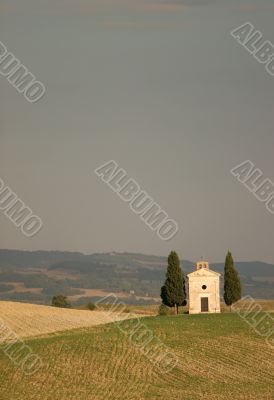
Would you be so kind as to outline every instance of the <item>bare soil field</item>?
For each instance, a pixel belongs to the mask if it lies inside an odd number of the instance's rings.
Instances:
[[[5,284],[9,285],[13,285],[13,289],[7,292],[8,293],[32,293],[39,294],[42,292],[43,288],[27,288],[23,282],[2,282]]]
[[[1,321],[11,329],[18,335],[23,338],[37,336],[41,336],[49,334],[78,328],[85,328],[108,323],[128,318],[128,314],[111,313],[111,318],[105,311],[92,311],[69,309],[64,309],[48,306],[44,306],[24,303],[0,301],[0,313]]]
[[[68,296],[69,300],[71,301],[75,301],[83,297],[105,297],[111,294],[113,292],[109,292],[102,289],[81,289],[81,294],[74,295]],[[123,299],[128,299],[131,297],[129,293],[123,292],[115,292],[115,295],[119,298]],[[139,296],[135,296],[136,300],[142,299],[145,300],[152,300],[159,301],[160,297]]]

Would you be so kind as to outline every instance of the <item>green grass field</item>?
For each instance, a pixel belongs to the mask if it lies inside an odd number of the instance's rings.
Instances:
[[[0,400],[90,400],[124,399],[129,400],[157,399],[184,400],[225,400],[229,399],[242,400],[274,400],[274,350],[243,321],[235,314],[221,314],[219,315],[187,315],[163,317],[146,317],[141,320],[153,333],[158,338],[175,352],[181,362],[170,372],[162,375],[130,340],[113,323],[84,330],[71,331],[57,334],[43,338],[33,339],[27,342],[34,352],[42,357],[44,365],[34,376],[26,377],[1,350],[0,352]]]

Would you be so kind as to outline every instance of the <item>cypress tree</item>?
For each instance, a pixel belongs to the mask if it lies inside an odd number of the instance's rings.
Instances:
[[[236,302],[241,299],[241,283],[239,275],[235,267],[233,258],[231,253],[230,250],[227,254],[225,263],[224,286],[224,298],[226,305],[230,306],[230,312],[231,310],[231,306]]]
[[[178,307],[186,304],[185,278],[180,266],[180,261],[178,256],[176,252],[172,251],[168,258],[168,265],[166,275],[165,285],[161,289],[161,296],[163,304],[169,307],[175,307],[175,313],[178,314]]]

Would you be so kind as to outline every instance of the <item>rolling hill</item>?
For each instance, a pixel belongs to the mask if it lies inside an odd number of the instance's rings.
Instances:
[[[85,328],[117,321],[128,318],[128,314],[122,313],[112,312],[110,321],[107,313],[103,311],[90,311],[70,309],[63,309],[54,307],[24,303],[0,301],[0,311],[1,325],[7,326],[16,334],[22,338],[34,336],[39,336],[52,333],[80,328]],[[1,341],[1,333],[0,335],[0,343]]]
[[[25,376],[20,367],[15,365],[4,352],[0,352],[0,373],[1,400],[110,400],[114,399],[135,400],[177,399],[190,400],[226,400],[231,398],[239,400],[272,400],[274,391],[272,354],[273,350],[268,346],[263,337],[259,336],[241,319],[235,314],[220,314],[216,315],[184,315],[176,317],[148,317],[141,319],[144,325],[177,359],[176,367],[168,371],[163,371],[153,364],[150,357],[145,355],[131,337],[127,335],[128,322],[123,321],[119,328],[114,324],[102,325],[84,330],[75,330],[24,341],[29,347],[42,361],[42,366],[33,376]],[[39,322],[39,317],[37,313],[32,320],[32,326]],[[145,347],[149,355],[150,342]],[[52,319],[48,313],[48,325]]]
[[[165,278],[166,264],[166,257],[129,253],[110,253],[85,255],[81,253],[52,251],[37,251],[33,252],[13,250],[0,250],[0,300],[14,300],[38,303],[49,304],[52,296],[58,293],[65,293],[76,304],[95,300],[106,292],[116,292],[125,302],[143,304],[151,303],[159,301],[160,288]],[[244,294],[248,294],[255,298],[268,299],[274,299],[274,265],[258,262],[238,262],[237,267],[243,283]],[[181,265],[185,273],[193,271],[194,263],[190,261],[184,260]],[[222,273],[224,267],[223,263],[212,263],[214,269]]]

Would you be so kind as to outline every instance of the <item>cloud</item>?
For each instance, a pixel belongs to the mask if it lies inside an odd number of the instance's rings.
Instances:
[[[21,0],[15,0],[12,4],[6,0],[0,0],[0,7],[1,13],[26,13],[48,15],[59,15],[63,16],[75,14],[75,15],[88,14],[101,14],[110,12],[114,15],[120,14],[120,18],[123,13],[141,14],[176,14],[187,11],[194,7],[204,7],[215,6],[222,7],[227,10],[232,11],[236,10],[242,12],[266,12],[274,10],[274,5],[270,3],[268,4],[253,3],[239,4],[230,4],[225,0],[46,0],[25,0],[23,4]]]
[[[232,5],[231,5],[230,9],[233,10],[241,11],[246,12],[263,12],[274,11],[274,4],[262,4],[256,3],[258,4],[252,3],[254,4],[247,3],[246,4]]]
[[[148,30],[175,31],[182,31],[188,29],[190,25],[185,23],[183,24],[179,22],[169,21],[150,21],[136,20],[128,19],[120,20],[122,19],[114,20],[106,20],[102,19],[97,21],[97,25],[99,28],[108,29],[140,29],[148,31]]]
[[[45,6],[45,3],[41,4],[41,9],[47,10],[51,12],[62,13],[66,14],[69,13],[85,13],[110,11],[115,12],[130,12],[134,13],[136,12],[175,13],[189,9],[186,5],[181,2],[177,1],[149,0],[56,0],[52,1]],[[39,8],[36,3],[35,10]]]
[[[124,11],[143,12],[175,12],[182,11],[186,9],[186,5],[181,2],[175,1],[151,0],[60,0],[56,3],[58,7],[68,7],[73,8],[75,11],[80,10],[90,11],[99,10],[115,10],[120,9]]]
[[[141,11],[146,12],[144,11],[153,12],[177,12],[184,11],[188,9],[188,6],[187,6],[181,2],[175,1],[141,1],[137,2],[136,0],[135,4],[132,4],[131,8],[136,10],[137,11]]]
[[[178,13],[186,11],[194,7],[205,7],[215,5],[221,7],[228,8],[228,3],[224,0],[46,0],[25,0],[23,3],[22,0],[15,0],[12,4],[7,0],[0,0],[0,10],[7,13],[18,12],[37,14],[56,15],[63,15],[96,13],[111,12],[116,13],[120,12],[145,13],[161,13],[165,14],[170,13]]]

